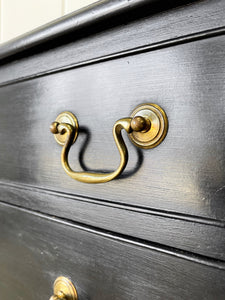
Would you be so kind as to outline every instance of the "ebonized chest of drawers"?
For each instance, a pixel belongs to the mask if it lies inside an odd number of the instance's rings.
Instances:
[[[117,0],[100,2],[0,47],[0,227],[0,299],[9,300],[70,299],[62,293],[55,295],[52,286],[56,278],[63,276],[71,280],[77,291],[78,299],[108,300],[117,299],[225,299],[225,68],[225,4],[224,0],[176,1]],[[168,126],[160,144],[156,148],[144,149],[136,147],[130,140],[127,133],[121,133],[129,155],[118,152],[112,133],[115,122],[124,117],[129,124],[131,112],[138,106],[145,103],[155,103],[164,110],[168,121]],[[85,179],[87,173],[107,174],[117,169],[120,159],[128,164],[120,175],[105,183],[85,183],[72,179],[63,169],[60,159],[62,148],[54,139],[48,128],[59,114],[66,111],[73,112],[79,123],[79,133],[76,141],[69,149],[68,160],[73,170],[82,173]],[[148,130],[153,130],[156,123],[151,120]],[[52,131],[61,126],[58,121]],[[67,136],[64,127],[61,136]]]

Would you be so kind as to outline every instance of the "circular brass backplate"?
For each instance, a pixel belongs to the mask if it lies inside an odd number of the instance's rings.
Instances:
[[[137,116],[141,116],[147,119],[151,122],[151,126],[149,130],[146,132],[137,132],[133,131],[129,136],[132,142],[137,146],[146,149],[153,148],[157,146],[162,142],[165,137],[167,133],[168,127],[168,120],[166,114],[163,109],[159,106],[155,104],[149,103],[148,103],[137,106],[131,114],[132,119],[133,118]]]
[[[60,113],[57,117],[55,121],[56,122],[61,123],[65,123],[69,124],[78,129],[79,126],[77,118],[70,112],[67,111]],[[54,134],[55,139],[59,145],[60,144],[62,146],[64,145],[67,137],[67,134],[65,133],[63,134]],[[73,142],[74,143],[76,139],[78,134],[78,130],[76,130]]]
[[[64,294],[66,300],[78,300],[78,297],[76,289],[71,281],[67,278],[62,276],[57,278],[54,283],[54,294],[57,298],[58,295]]]

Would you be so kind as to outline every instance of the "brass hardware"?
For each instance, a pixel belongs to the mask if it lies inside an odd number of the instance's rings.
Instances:
[[[102,183],[110,181],[120,175],[126,166],[128,159],[128,154],[127,149],[121,134],[122,128],[128,133],[131,140],[135,145],[141,148],[151,148],[155,147],[161,143],[165,137],[168,129],[168,121],[165,113],[162,108],[155,104],[148,103],[139,106],[132,112],[131,117],[120,119],[114,124],[113,131],[113,136],[120,154],[120,163],[118,168],[113,172],[105,174],[103,173],[81,172],[76,172],[71,169],[68,162],[68,155],[70,148],[75,141],[78,135],[79,126],[76,117],[70,112],[62,112],[56,119],[56,121],[51,124],[50,129],[54,135],[57,142],[58,143],[63,146],[61,154],[61,163],[66,173],[72,178],[82,182],[91,183]]]
[[[50,127],[50,130],[54,135],[56,142],[62,146],[65,144],[67,136],[65,133],[65,131],[60,133],[58,131],[57,126],[62,123],[70,124],[74,129],[78,129],[77,130],[75,130],[74,138],[72,143],[74,143],[76,139],[78,134],[78,130],[79,127],[77,118],[70,112],[66,111],[59,114],[56,119],[55,122],[52,123]]]
[[[159,106],[155,104],[148,103],[137,106],[131,114],[131,116],[134,120],[141,117],[148,121],[151,127],[147,130],[134,130],[129,136],[132,142],[137,146],[146,149],[153,148],[157,146],[162,142],[166,135],[168,130],[168,120],[166,114],[163,109]]]
[[[52,300],[78,300],[78,297],[76,289],[73,284],[68,278],[64,277],[58,277],[55,281],[53,287],[53,296],[49,299]]]

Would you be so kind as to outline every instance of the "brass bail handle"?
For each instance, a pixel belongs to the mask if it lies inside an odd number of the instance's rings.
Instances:
[[[102,183],[110,181],[119,176],[126,167],[128,159],[128,151],[121,134],[122,128],[126,131],[131,141],[138,147],[145,149],[153,148],[157,146],[162,142],[166,135],[168,130],[168,120],[165,112],[160,106],[151,103],[147,103],[138,106],[132,112],[130,117],[121,119],[116,122],[113,127],[113,136],[120,155],[120,162],[118,168],[114,171],[109,173],[77,172],[72,170],[68,161],[68,155],[70,148],[77,138],[79,130],[79,127],[77,119],[71,112],[62,112],[50,126],[50,131],[53,133],[57,143],[63,146],[61,154],[61,163],[66,173],[72,178],[79,181],[87,183]]]
[[[72,282],[67,278],[62,276],[59,276],[55,281],[53,287],[53,296],[48,300],[78,300],[78,297],[76,289]]]

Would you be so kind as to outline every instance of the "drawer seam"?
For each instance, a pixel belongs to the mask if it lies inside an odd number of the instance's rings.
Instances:
[[[26,213],[31,214],[35,216],[52,222],[56,222],[65,226],[71,227],[91,233],[99,235],[106,238],[120,242],[127,243],[134,246],[143,248],[173,256],[200,264],[215,268],[222,270],[225,270],[225,262],[222,260],[216,259],[202,255],[191,252],[181,250],[181,249],[170,247],[160,244],[143,240],[144,239],[134,238],[121,234],[88,225],[65,219],[42,213],[34,210],[26,209],[16,205],[9,204],[3,201],[0,201],[0,205],[9,207],[20,211]]]
[[[216,227],[225,228],[225,222],[221,220],[218,220],[204,217],[185,214],[169,211],[143,207],[124,203],[116,203],[112,201],[105,199],[98,199],[86,196],[71,194],[59,191],[55,191],[41,187],[31,186],[24,184],[16,185],[18,184],[5,182],[0,181],[0,186],[13,188],[19,190],[27,190],[33,193],[41,193],[55,196],[56,197],[62,197],[73,200],[85,202],[102,206],[115,208],[124,210],[131,211],[143,214],[147,214],[167,218],[180,220],[188,222],[193,222],[197,223]]]

